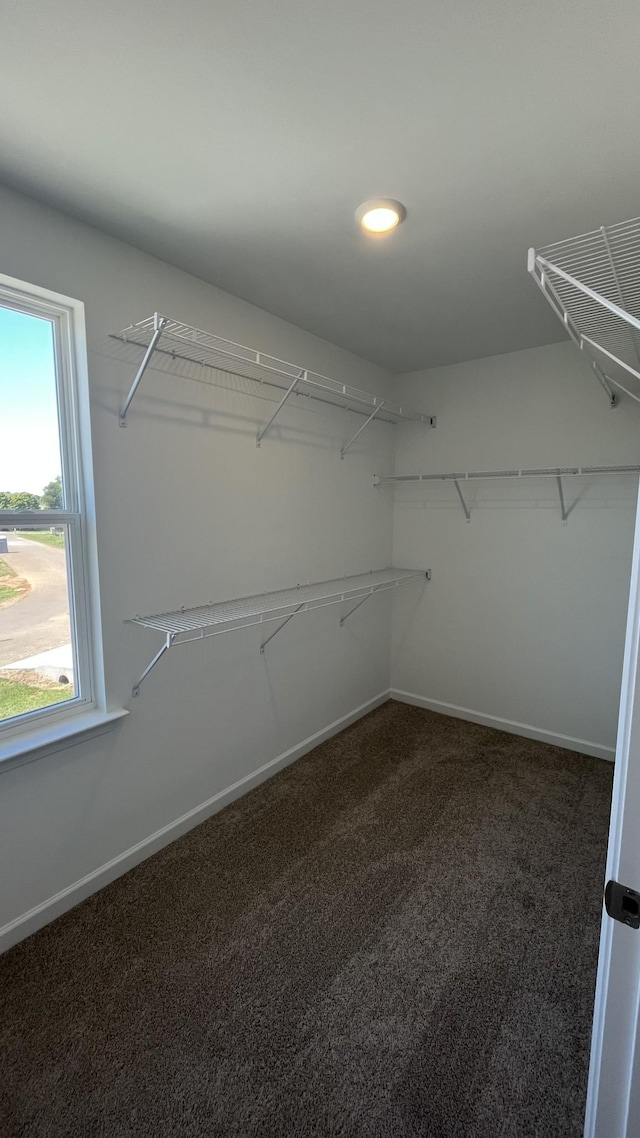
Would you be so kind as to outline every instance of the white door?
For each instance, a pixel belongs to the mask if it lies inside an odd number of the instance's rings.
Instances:
[[[603,913],[585,1129],[585,1138],[640,1138],[640,930],[633,930]],[[622,685],[613,798],[606,876],[640,892],[640,499],[636,526]]]

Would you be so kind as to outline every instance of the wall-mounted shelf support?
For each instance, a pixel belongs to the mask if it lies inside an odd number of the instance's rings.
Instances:
[[[561,512],[561,519],[563,524],[566,524],[568,517],[568,513],[565,504],[562,479],[559,474],[557,477],[557,484],[559,496]]]
[[[164,330],[167,326],[168,320],[156,313],[153,319],[153,333],[128,395],[120,412],[120,427],[126,427],[126,416],[130,405],[146,370],[157,347]]]
[[[148,675],[165,653],[171,646],[173,642],[173,635],[169,633],[164,644],[152,659],[141,675],[137,682],[132,689],[132,694],[135,698],[139,695],[140,687],[142,683]]]
[[[567,509],[564,496],[563,477],[590,477],[608,474],[625,475],[640,475],[640,465],[603,465],[577,467],[520,469],[496,471],[482,471],[402,475],[374,476],[374,486],[430,482],[453,482],[465,514],[466,522],[470,521],[471,516],[469,508],[461,490],[460,483],[485,480],[543,478],[555,478],[559,495],[562,521],[565,525],[573,507]]]
[[[362,598],[345,614],[344,614],[340,620],[340,627],[343,627],[348,618],[377,592],[377,588],[370,593]]]
[[[384,400],[374,410],[360,427],[347,444],[341,449],[340,454],[341,459],[344,459],[345,455],[360,435],[373,420],[377,417],[384,407]]]
[[[265,437],[274,421],[289,398],[296,389],[299,382],[304,379],[305,371],[301,370],[299,375],[294,379],[271,416],[263,428],[257,433],[256,440],[256,446],[260,447],[262,439]]]
[[[640,330],[640,219],[636,218],[620,224],[599,229],[528,253],[528,270],[576,345],[591,358],[594,374],[605,391],[612,407],[617,403],[614,386],[638,403],[640,396],[622,383],[609,370],[605,373],[600,364],[600,356],[604,356],[613,364],[640,381],[640,351],[637,338]]]
[[[291,619],[301,611],[303,607],[301,603],[291,614],[284,618],[282,622],[262,643],[260,647],[260,654],[264,654],[264,651],[268,643],[276,637],[281,632]]]
[[[133,688],[133,695],[137,696],[143,681],[168,649],[176,644],[190,642],[274,621],[281,621],[279,627],[261,644],[260,653],[293,617],[313,609],[357,598],[364,601],[373,594],[425,579],[425,571],[392,567],[367,573],[303,585],[288,589],[154,615],[133,617],[130,622],[165,633],[165,642],[146,668]]]
[[[346,622],[353,614],[358,609],[372,596],[379,591],[380,586],[377,586],[371,593],[365,596],[342,617],[340,621],[340,627],[343,627]],[[424,575],[426,580],[429,581],[432,579],[432,573],[430,569],[426,570]]]
[[[406,420],[425,423],[435,428],[436,418],[390,402],[368,392],[253,349],[156,313],[151,317],[112,334],[112,338],[143,351],[143,357],[130,391],[120,412],[120,424],[125,427],[130,405],[155,354],[170,362],[181,361],[208,368],[215,384],[217,372],[250,380],[264,387],[271,387],[284,393],[273,414],[257,434],[256,442],[258,447],[292,394],[335,407],[344,409],[366,417],[365,427],[375,419],[389,424]],[[342,458],[362,431],[359,431],[341,451]]]
[[[466,522],[470,524],[471,518],[470,512],[464,497],[460,488],[459,481],[456,479],[454,479],[454,484],[460,500],[463,510],[465,514]]]

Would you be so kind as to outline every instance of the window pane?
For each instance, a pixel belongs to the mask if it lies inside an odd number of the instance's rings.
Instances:
[[[54,327],[51,321],[0,306],[0,509],[62,508],[60,484],[61,467],[54,344]]]
[[[37,529],[0,529],[0,722],[74,697],[74,656],[68,594],[68,527],[56,526]]]

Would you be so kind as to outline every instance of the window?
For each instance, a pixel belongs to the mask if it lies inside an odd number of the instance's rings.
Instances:
[[[90,727],[86,713],[104,708],[101,661],[97,641],[95,557],[88,536],[92,488],[83,305],[79,302],[0,276],[0,631],[0,757],[16,752],[11,743],[31,734],[37,745],[78,730],[79,718]]]

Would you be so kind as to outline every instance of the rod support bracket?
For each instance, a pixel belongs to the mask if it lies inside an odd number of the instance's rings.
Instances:
[[[298,375],[292,381],[288,389],[283,396],[265,425],[259,430],[256,436],[256,447],[260,447],[262,440],[267,434],[274,421],[285,404],[292,394],[296,392],[298,383],[306,377],[307,373],[304,369],[301,369]]]
[[[175,638],[174,634],[170,633],[166,636],[166,641],[150,662],[132,688],[132,696],[136,699],[139,695],[141,686],[143,682],[161,658],[173,643]]]
[[[376,593],[376,589],[374,588],[357,602],[340,620],[340,627],[342,628],[349,617],[360,607]]]
[[[466,523],[469,524],[471,520],[471,514],[465,499],[460,488],[458,479],[454,479],[453,481],[463,509],[465,515]]]
[[[125,402],[120,411],[119,422],[120,427],[126,428],[127,424],[126,418],[129,407],[136,393],[142,379],[149,365],[161,337],[169,322],[168,318],[156,313],[154,317],[154,330],[145,353]]]
[[[563,488],[562,478],[559,474],[556,478],[561,510],[561,521],[563,525],[566,525],[570,510],[569,512],[567,509],[565,503]]]
[[[383,399],[374,409],[373,411],[366,420],[347,443],[341,448],[340,455],[341,460],[343,460],[345,455],[361,434],[366,428],[377,416],[384,407],[385,402]]]
[[[260,645],[260,654],[264,656],[265,649],[268,643],[276,637],[296,614],[304,607],[305,602],[303,602],[295,608],[295,610],[283,619],[280,625],[273,631],[266,638]]]

